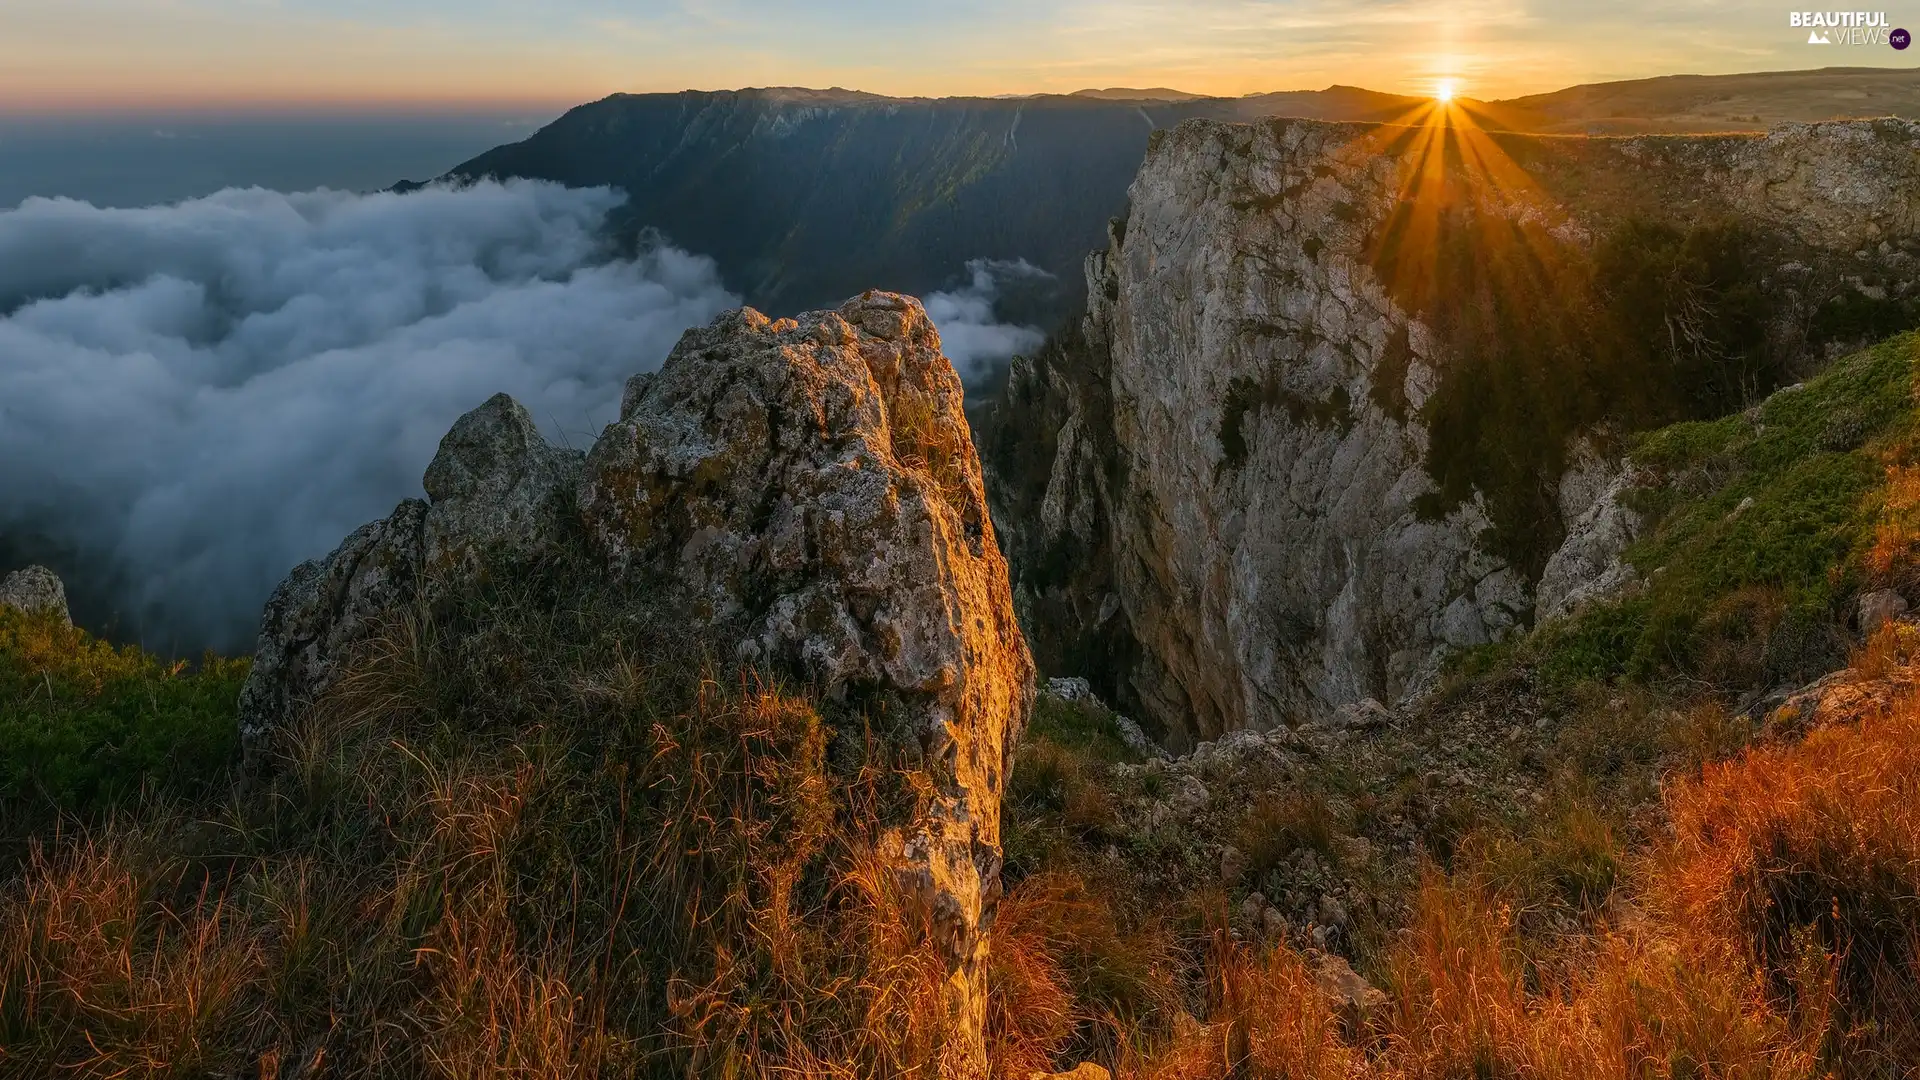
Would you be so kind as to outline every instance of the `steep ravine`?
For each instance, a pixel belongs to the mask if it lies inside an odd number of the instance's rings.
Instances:
[[[1084,674],[1176,745],[1232,730],[1308,720],[1362,699],[1404,700],[1431,683],[1447,656],[1533,623],[1543,575],[1552,609],[1609,571],[1632,526],[1600,500],[1631,433],[1680,419],[1737,411],[1851,347],[1914,324],[1920,125],[1895,120],[1790,126],[1767,135],[1570,139],[1277,119],[1248,126],[1193,120],[1155,138],[1107,249],[1088,259],[1088,315],[1079,329],[1016,368],[994,429],[981,437],[1000,487],[996,512],[1019,578],[1018,596],[1039,663],[1052,674]]]

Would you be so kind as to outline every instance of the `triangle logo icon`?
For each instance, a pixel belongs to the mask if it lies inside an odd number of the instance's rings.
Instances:
[[[1818,30],[1811,31],[1807,43],[1811,45],[1816,44],[1831,44],[1830,40],[1823,35]]]

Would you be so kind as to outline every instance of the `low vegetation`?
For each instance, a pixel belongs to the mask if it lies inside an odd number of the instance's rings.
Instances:
[[[1116,922],[1164,939],[1161,955],[1176,975],[1186,1019],[1153,1033],[1141,1029],[1103,1060],[1125,1075],[1156,1078],[1747,1077],[1903,1076],[1920,1051],[1920,904],[1920,816],[1920,704],[1904,700],[1896,708],[1818,730],[1801,741],[1768,740],[1681,766],[1702,743],[1675,730],[1661,756],[1666,778],[1648,827],[1606,800],[1571,798],[1518,818],[1472,825],[1446,860],[1427,852],[1396,932],[1362,944],[1353,959],[1381,993],[1358,994],[1316,947],[1296,933],[1264,939],[1230,917],[1230,894],[1202,887],[1183,895],[1120,896]],[[1856,679],[1885,676],[1888,657],[1907,665],[1920,642],[1880,640],[1860,652]],[[1574,744],[1598,713],[1569,721],[1562,775],[1595,791]],[[1254,831],[1291,832],[1316,816],[1255,807],[1245,818]],[[1096,874],[1098,856],[1083,849],[1080,876]],[[1068,1058],[1100,1049],[1062,1039]],[[1317,843],[1310,831],[1285,841],[1290,848]],[[1323,830],[1339,837],[1351,824],[1327,823]]]
[[[1586,679],[1687,680],[1731,697],[1809,681],[1845,660],[1852,602],[1863,590],[1909,585],[1920,527],[1914,372],[1920,338],[1905,334],[1848,358],[1799,388],[1775,395],[1753,410],[1712,421],[1680,423],[1636,439],[1630,457],[1646,478],[1632,497],[1649,524],[1627,557],[1645,581],[1644,587],[1536,634],[1518,647],[1549,681],[1564,684]]]
[[[901,1075],[940,1060],[934,1002],[946,974],[899,908],[896,882],[876,858],[876,809],[917,795],[911,763],[885,760],[868,732],[885,705],[825,707],[742,676],[693,645],[634,624],[619,597],[564,594],[562,574],[529,574],[465,609],[411,618],[388,628],[302,729],[265,748],[269,776],[205,804],[148,800],[87,825],[48,831],[7,875],[0,919],[0,1076],[288,1076]]]
[[[1020,1080],[1088,1060],[1139,1080],[1902,1077],[1920,1057],[1920,772],[1920,630],[1891,623],[1862,641],[1847,612],[1860,590],[1911,587],[1920,504],[1912,428],[1913,338],[1894,338],[1750,413],[1658,430],[1633,444],[1650,530],[1630,554],[1645,587],[1467,661],[1423,708],[1363,732],[1284,732],[1216,768],[1142,760],[1099,704],[1042,696],[1005,791],[1005,895],[992,928],[988,1028],[995,1075]],[[639,598],[572,588],[566,566],[530,566],[458,604],[389,624],[305,723],[259,748],[264,769],[236,773],[233,705],[244,663],[169,666],[41,618],[0,611],[0,765],[13,842],[0,869],[0,1077],[880,1077],[937,1075],[941,971],[876,856],[880,820],[925,789],[915,762],[890,753],[888,701],[813,701],[646,619]],[[1853,706],[1784,722],[1775,689],[1845,666]]]
[[[111,646],[52,617],[0,606],[0,753],[0,836],[10,843],[47,824],[50,812],[89,814],[146,795],[196,798],[222,787],[238,743],[233,707],[247,664],[208,656],[198,665],[166,664],[135,648]]]

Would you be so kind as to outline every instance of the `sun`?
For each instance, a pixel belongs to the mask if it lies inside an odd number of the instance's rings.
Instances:
[[[1455,82],[1450,79],[1443,79],[1437,85],[1434,96],[1437,101],[1443,104],[1451,103],[1455,94]]]

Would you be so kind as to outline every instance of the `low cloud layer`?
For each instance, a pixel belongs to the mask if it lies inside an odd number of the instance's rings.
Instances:
[[[996,369],[1016,355],[1031,352],[1044,341],[1044,335],[1038,328],[1006,324],[996,321],[994,305],[1003,287],[1025,280],[1047,279],[1053,276],[1023,260],[996,260],[978,259],[967,262],[968,284],[955,291],[929,293],[924,300],[926,311],[940,333],[945,354],[951,359],[963,381],[971,387],[992,376]]]
[[[710,260],[662,247],[631,261],[608,259],[600,229],[618,194],[515,181],[400,196],[236,190],[164,208],[107,211],[74,201],[33,200],[0,215],[0,548],[57,553],[65,571],[112,599],[119,629],[166,651],[249,647],[262,601],[293,564],[328,552],[348,532],[418,492],[421,473],[451,422],[495,392],[507,391],[527,406],[552,438],[585,447],[615,415],[625,377],[658,366],[682,331],[735,304]]]

